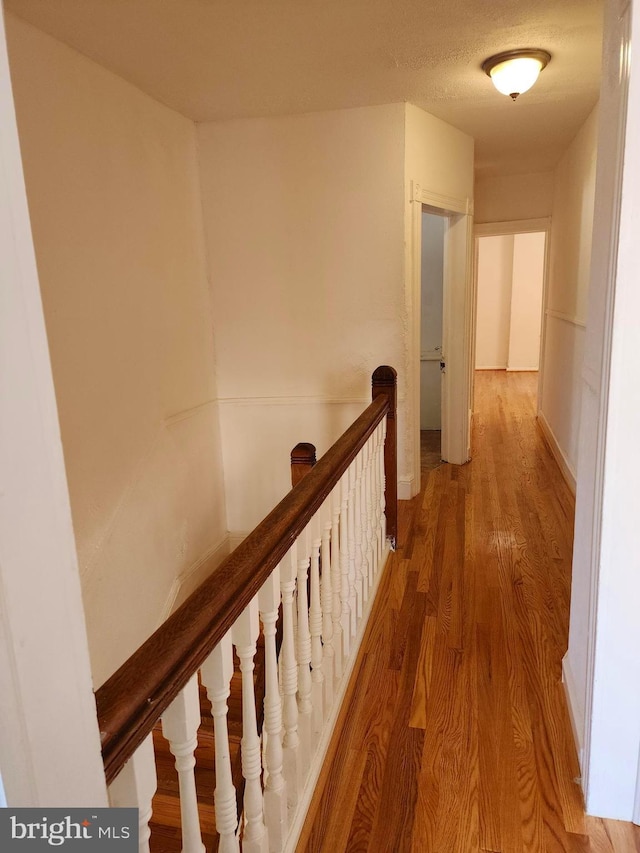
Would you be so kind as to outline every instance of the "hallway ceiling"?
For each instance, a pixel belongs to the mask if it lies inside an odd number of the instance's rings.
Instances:
[[[409,101],[475,137],[477,170],[483,174],[514,174],[552,169],[598,99],[603,0],[325,0],[69,0],[5,0],[9,10],[100,63],[164,103],[196,121],[275,115]],[[554,57],[534,88],[514,102],[496,92],[479,65],[490,54],[522,46],[545,48]]]

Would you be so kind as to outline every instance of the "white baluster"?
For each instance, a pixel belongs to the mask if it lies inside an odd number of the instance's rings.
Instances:
[[[333,595],[331,557],[331,531],[332,527],[331,514],[331,497],[324,504],[325,519],[322,528],[321,551],[321,597],[322,619],[322,646],[323,662],[322,666],[324,690],[324,706],[326,715],[333,704],[334,673],[335,653],[333,627]]]
[[[340,592],[343,660],[348,660],[351,644],[351,622],[349,572],[349,515],[348,511],[349,495],[349,476],[347,471],[342,476],[340,482],[340,510],[339,535],[341,585]]]
[[[297,573],[297,636],[296,650],[298,666],[298,730],[301,747],[301,759],[305,775],[309,767],[314,741],[312,727],[312,683],[310,667],[311,661],[311,636],[309,626],[309,613],[307,581],[310,564],[309,532],[307,528],[298,539],[297,548],[298,552]]]
[[[354,474],[353,508],[354,514],[354,568],[356,603],[356,619],[358,623],[362,617],[362,609],[364,593],[364,567],[362,533],[362,506],[361,502],[362,494],[362,453],[361,451],[353,462]]]
[[[149,734],[137,749],[118,775],[109,787],[109,797],[110,805],[115,808],[129,807],[139,809],[139,853],[149,853],[149,844],[150,832],[149,823],[152,813],[152,802],[157,786],[155,759],[152,734]]]
[[[369,510],[368,506],[369,484],[369,469],[371,457],[371,438],[370,436],[362,450],[362,478],[361,482],[362,496],[360,505],[360,509],[362,521],[362,556],[363,564],[362,569],[364,577],[364,598],[365,602],[369,600],[369,592],[371,585],[372,564],[371,557],[371,531],[369,527]]]
[[[364,523],[365,530],[367,573],[367,587],[366,600],[368,600],[370,591],[373,583],[375,572],[375,553],[376,547],[374,539],[373,506],[372,488],[373,484],[372,467],[373,463],[374,433],[369,439],[366,444],[365,467],[363,479],[364,485],[364,506],[363,506],[365,522]]]
[[[232,628],[232,637],[240,662],[240,669],[242,677],[242,710],[243,732],[241,742],[242,771],[245,782],[244,801],[244,829],[242,843],[243,853],[268,853],[268,839],[263,814],[263,804],[261,780],[261,746],[257,728],[256,705],[253,673],[259,627],[258,601],[256,596],[245,609]]]
[[[239,853],[239,843],[237,835],[238,823],[236,792],[232,779],[227,720],[228,708],[227,702],[230,692],[230,684],[234,669],[231,636],[228,632],[214,649],[201,668],[201,678],[212,706],[212,713],[214,725],[214,738],[216,785],[214,796],[216,824],[216,829],[220,837],[218,853]]]
[[[356,568],[355,555],[356,557],[355,538],[355,461],[349,466],[348,473],[348,499],[347,504],[348,526],[348,534],[347,538],[348,546],[348,570],[349,592],[350,626],[350,630],[351,638],[355,638],[357,629],[357,603],[356,580]]]
[[[372,502],[371,513],[373,529],[373,540],[375,568],[376,575],[380,561],[382,552],[379,527],[380,497],[380,475],[379,446],[381,431],[381,424],[379,424],[374,433],[372,450],[371,471],[372,482],[371,491],[371,496]]]
[[[341,502],[341,487],[339,482],[334,488],[331,494],[331,539],[330,544],[331,580],[333,599],[332,607],[333,641],[332,645],[334,650],[333,661],[334,682],[336,686],[342,679],[344,654],[343,650],[342,629],[342,602],[341,595],[342,583],[340,549],[340,524]]]
[[[197,734],[201,719],[198,682],[195,674],[162,715],[162,728],[164,736],[169,742],[170,751],[176,758],[175,764],[179,781],[182,840],[182,850],[186,853],[204,853],[205,848],[201,836],[195,778],[195,750],[197,746]]]
[[[265,773],[264,798],[264,813],[269,842],[269,850],[274,853],[283,849],[287,831],[287,789],[283,774],[282,721],[282,704],[279,690],[276,645],[276,625],[280,600],[280,569],[278,565],[259,592],[259,605],[264,634],[265,648],[265,685],[263,739],[267,743],[263,747],[263,754]]]
[[[283,614],[283,638],[280,656],[280,667],[283,697],[283,719],[284,727],[283,750],[283,766],[287,787],[287,799],[289,808],[295,808],[304,780],[300,758],[300,742],[298,732],[297,682],[298,674],[294,642],[293,601],[297,563],[297,550],[295,542],[289,553],[289,557],[281,566],[281,587]]]
[[[323,618],[320,588],[320,556],[321,542],[320,513],[318,512],[311,523],[312,536],[311,547],[310,578],[310,588],[309,627],[311,640],[312,720],[313,743],[314,747],[322,730],[324,717],[324,681],[322,636]]]
[[[386,435],[386,415],[380,425],[380,433],[378,454],[379,474],[379,503],[378,510],[379,526],[380,560],[386,546],[386,518],[384,513],[385,507],[385,482],[384,459],[384,443]]]

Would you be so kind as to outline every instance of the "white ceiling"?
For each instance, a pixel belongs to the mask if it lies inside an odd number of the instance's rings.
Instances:
[[[294,113],[405,101],[412,102],[475,137],[477,170],[485,174],[511,174],[552,169],[596,102],[599,88],[602,0],[4,0],[11,11],[117,73],[162,102],[197,121]],[[534,88],[514,102],[496,92],[480,68],[481,61],[493,53],[524,46],[545,48],[554,57]]]

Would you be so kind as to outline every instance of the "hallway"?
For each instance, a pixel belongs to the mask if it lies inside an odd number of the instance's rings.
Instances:
[[[390,558],[333,745],[333,762],[327,761],[297,851],[348,851],[436,853],[598,851],[617,853],[640,851],[640,829],[629,824],[584,817],[581,792],[575,780],[579,773],[561,681],[561,660],[567,646],[573,515],[573,499],[534,422],[537,374],[490,371],[477,373],[472,462],[462,468],[443,464],[424,476],[420,495],[400,507],[400,549]]]

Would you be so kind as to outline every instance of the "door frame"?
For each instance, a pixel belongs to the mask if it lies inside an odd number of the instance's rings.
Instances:
[[[443,298],[443,351],[446,363],[442,397],[442,456],[444,460],[456,464],[464,464],[470,457],[471,344],[473,300],[472,252],[473,246],[472,201],[468,198],[458,198],[437,193],[411,181],[411,200],[412,214],[410,248],[409,300],[411,323],[408,353],[409,360],[408,371],[409,423],[413,476],[406,493],[399,496],[409,498],[420,492],[420,348],[422,217],[423,204],[432,212],[447,219],[444,241]]]

